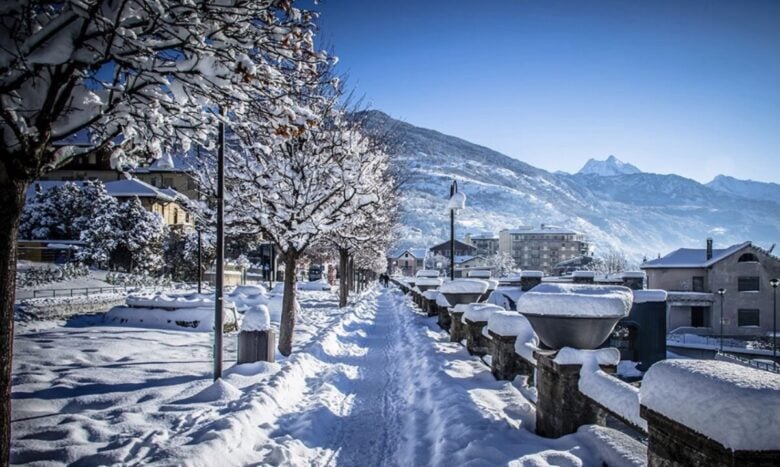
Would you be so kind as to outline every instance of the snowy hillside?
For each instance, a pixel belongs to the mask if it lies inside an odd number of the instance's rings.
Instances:
[[[637,262],[645,255],[653,257],[683,246],[704,246],[705,238],[713,237],[717,245],[723,246],[747,240],[766,246],[780,239],[780,204],[766,201],[753,201],[714,190],[696,182],[679,176],[637,173],[606,177],[599,175],[550,173],[481,146],[431,130],[420,128],[395,120],[380,112],[372,111],[371,116],[377,125],[389,127],[401,142],[393,153],[393,161],[404,180],[402,207],[404,211],[399,246],[430,246],[449,237],[449,223],[445,207],[452,178],[457,177],[461,190],[468,195],[467,208],[458,215],[456,228],[460,237],[467,232],[497,231],[522,225],[554,224],[582,231],[601,249],[611,246],[625,250]]]
[[[729,176],[719,175],[705,185],[715,190],[746,198],[757,200],[772,201],[780,204],[780,184],[773,183],[759,182],[751,180],[740,180]]]
[[[620,175],[642,173],[639,169],[631,164],[623,162],[618,159],[613,155],[610,155],[606,160],[602,161],[593,159],[589,159],[583,167],[578,173],[581,175],[588,175],[611,176]]]

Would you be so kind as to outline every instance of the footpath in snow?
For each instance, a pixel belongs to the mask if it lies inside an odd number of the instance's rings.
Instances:
[[[212,384],[209,372],[210,334],[109,327],[86,321],[80,329],[51,323],[43,329],[22,329],[17,336],[14,386],[13,463],[49,461],[79,465],[109,464],[270,465],[599,465],[603,462],[584,435],[571,435],[555,440],[538,437],[525,428],[534,426],[535,410],[512,383],[494,380],[487,367],[437,328],[435,320],[416,313],[407,298],[394,289],[372,288],[346,309],[337,309],[332,294],[302,292],[302,309],[294,354],[275,363],[233,366],[219,383]],[[235,339],[228,338],[227,360],[235,358]]]

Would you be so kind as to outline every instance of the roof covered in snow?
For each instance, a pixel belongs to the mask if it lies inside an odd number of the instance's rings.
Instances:
[[[186,159],[186,156],[181,154],[174,154],[166,153],[147,166],[135,168],[131,171],[135,173],[166,172],[185,172],[191,169],[190,165]]]
[[[412,256],[418,259],[422,259],[426,257],[428,252],[427,248],[408,248],[404,249],[400,249],[392,251],[389,255],[390,258],[399,258],[403,256],[407,252]]]
[[[749,241],[740,244],[736,244],[724,249],[713,249],[712,259],[706,259],[706,249],[685,248],[681,248],[672,252],[661,258],[645,262],[639,267],[642,269],[667,268],[700,268],[709,267],[746,247],[751,246],[751,242]]]

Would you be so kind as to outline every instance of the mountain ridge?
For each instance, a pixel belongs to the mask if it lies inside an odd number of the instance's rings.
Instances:
[[[462,238],[466,232],[493,232],[522,225],[556,224],[582,232],[596,245],[597,251],[612,248],[623,250],[637,263],[643,256],[652,257],[683,247],[703,247],[706,237],[713,237],[717,245],[725,246],[748,240],[768,245],[780,238],[780,202],[749,199],[714,189],[682,176],[641,173],[610,175],[552,173],[483,146],[433,130],[420,128],[375,111],[369,115],[370,126],[389,130],[400,144],[391,149],[391,163],[405,181],[401,196],[402,218],[398,247],[419,247],[430,246],[449,238],[449,221],[445,208],[452,178],[458,179],[460,190],[467,194],[467,206],[456,218],[456,236]]]

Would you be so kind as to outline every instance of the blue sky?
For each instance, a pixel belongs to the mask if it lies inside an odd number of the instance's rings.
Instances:
[[[419,126],[435,129],[494,149],[547,170],[577,171],[589,157],[603,159],[611,154],[648,172],[676,173],[705,182],[719,173],[758,180],[780,182],[780,1],[624,1],[422,0],[324,0],[316,8],[322,12],[320,38],[340,59],[338,70],[348,75],[348,83],[375,108]]]

